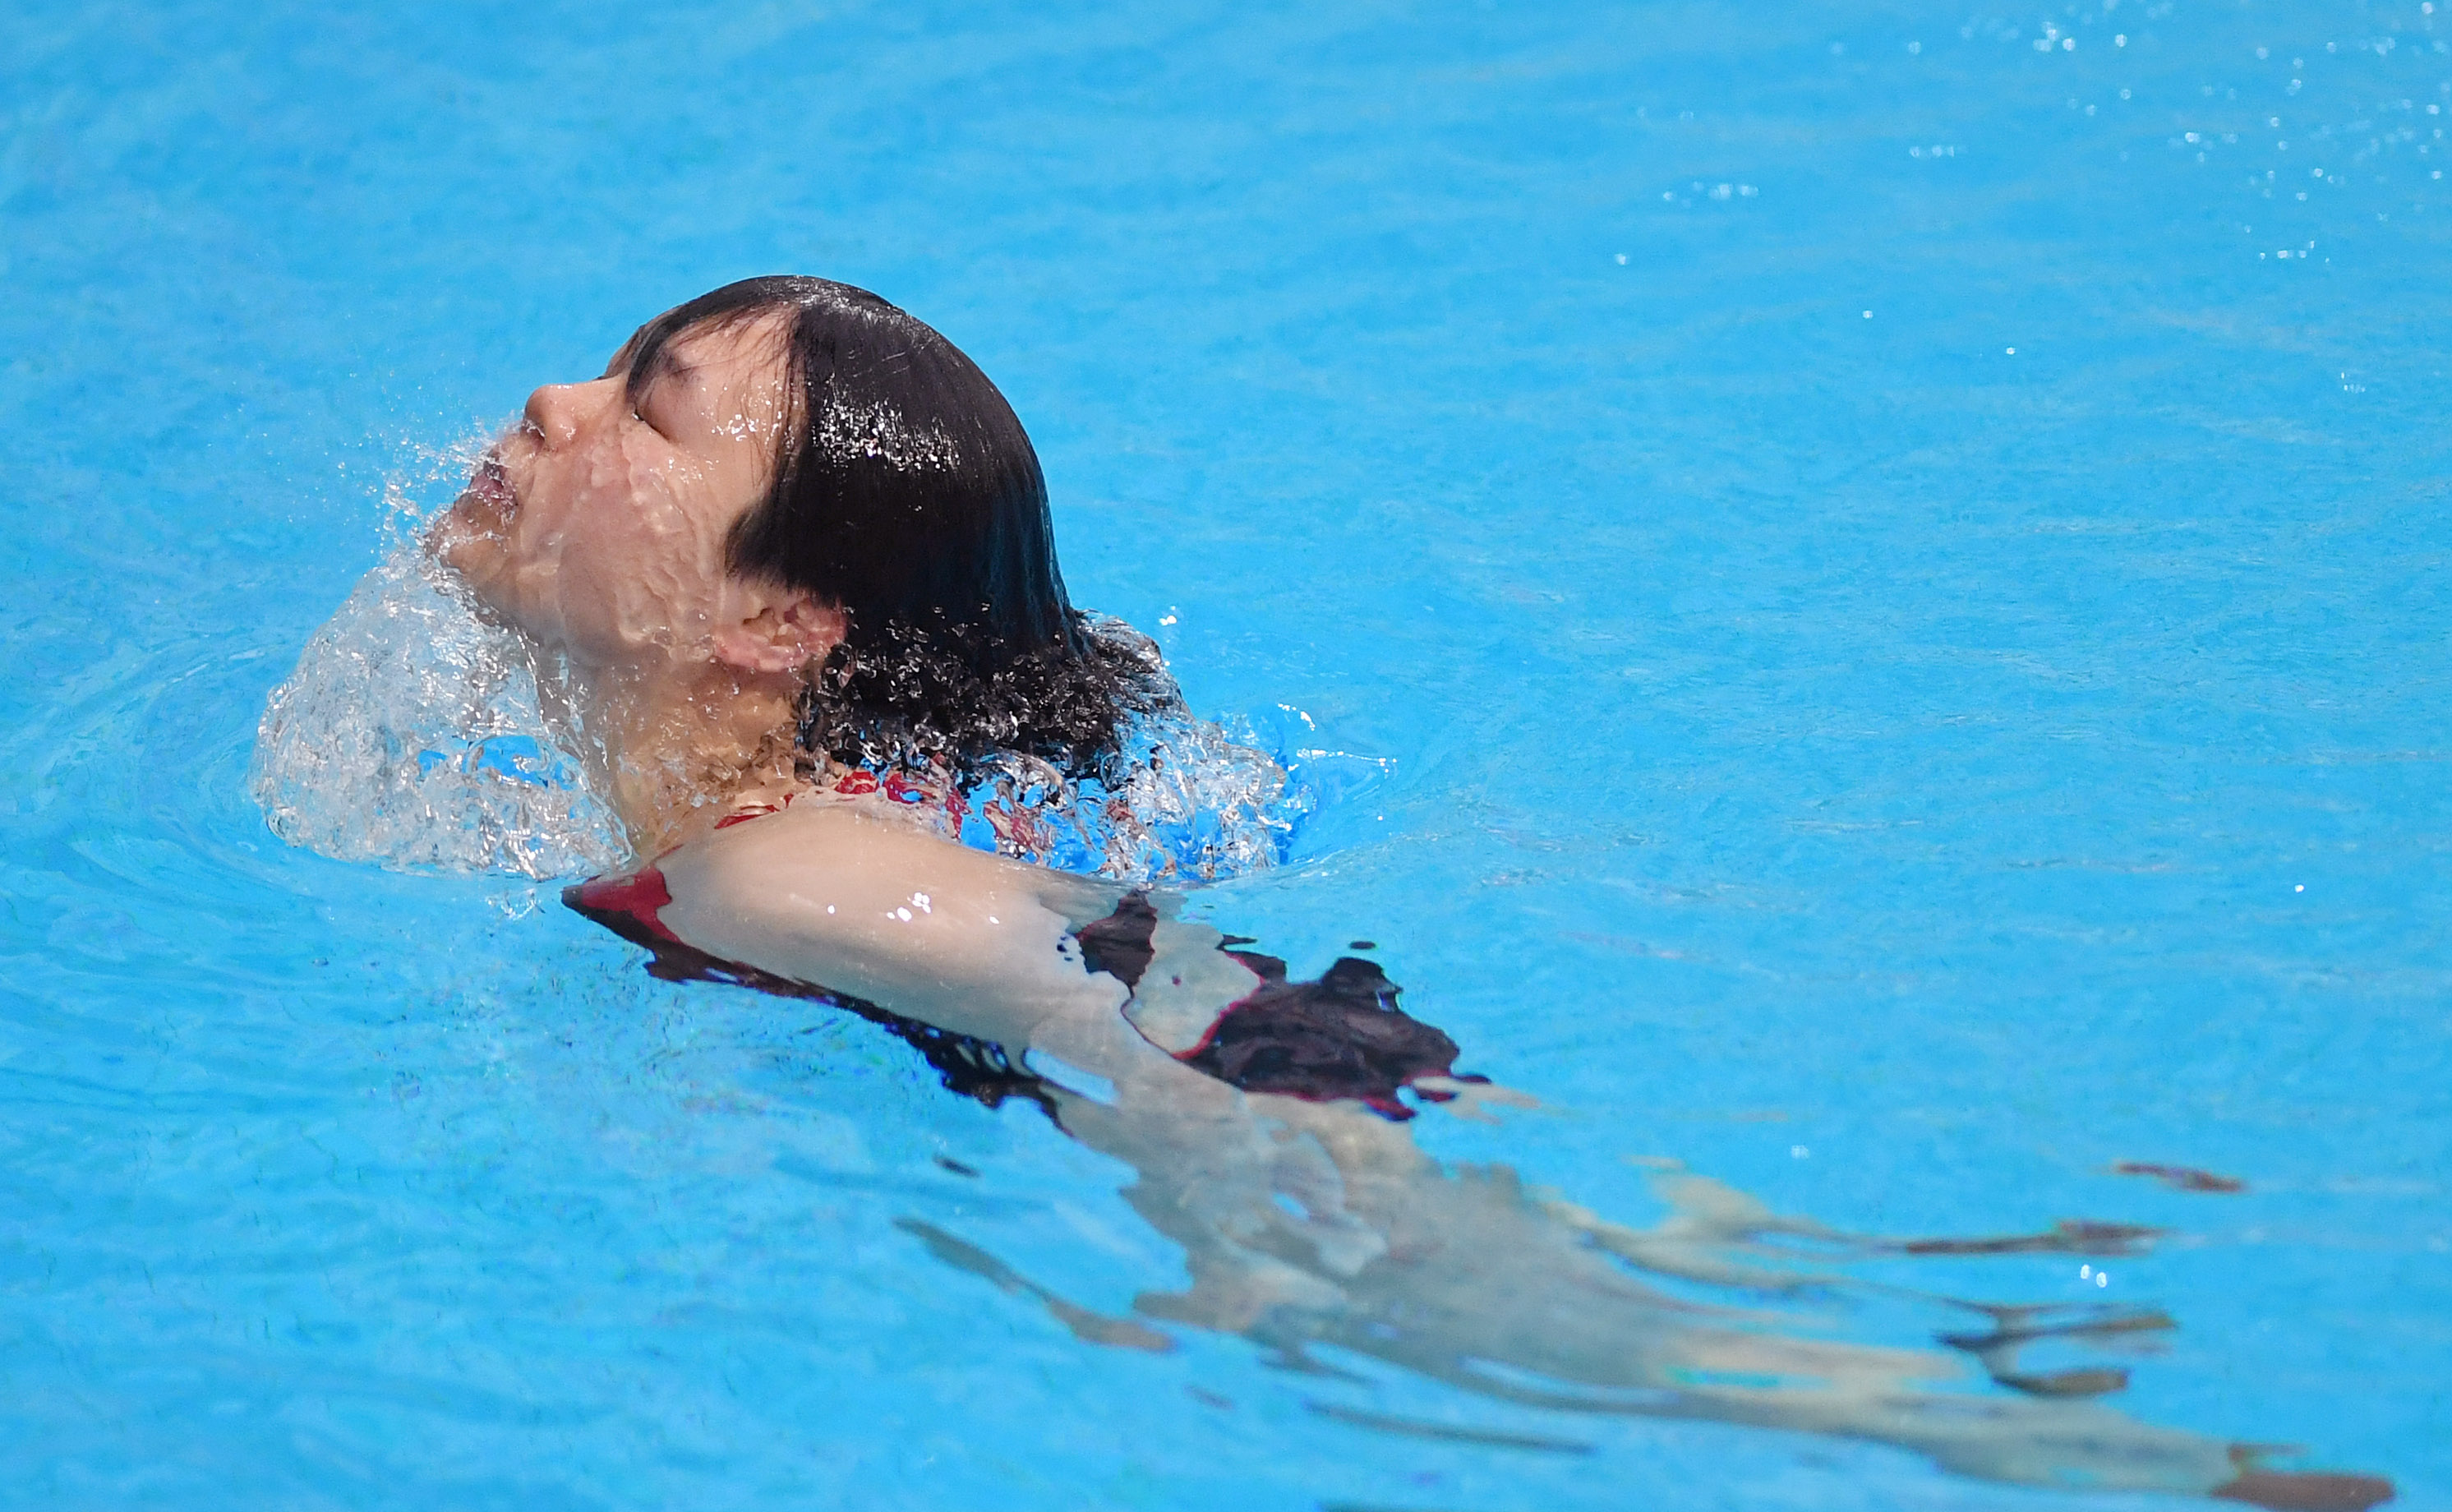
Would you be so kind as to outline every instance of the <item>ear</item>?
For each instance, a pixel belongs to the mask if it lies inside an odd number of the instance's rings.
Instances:
[[[848,625],[844,611],[806,591],[735,580],[726,586],[725,610],[711,644],[716,661],[738,671],[760,674],[793,673],[828,655],[846,636]]]

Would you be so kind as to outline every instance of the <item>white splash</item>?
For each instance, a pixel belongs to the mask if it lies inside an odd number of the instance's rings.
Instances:
[[[405,869],[508,873],[538,879],[592,874],[619,865],[628,852],[612,812],[590,791],[581,765],[556,745],[539,706],[537,671],[523,639],[481,622],[453,575],[425,552],[412,518],[400,518],[392,549],[305,648],[293,675],[271,693],[259,727],[249,787],[273,831],[286,841],[334,858]]]
[[[473,448],[433,453],[426,477],[393,483],[387,554],[305,647],[294,671],[267,699],[249,772],[249,791],[281,839],[336,859],[407,869],[509,874],[539,880],[600,874],[626,863],[630,850],[612,808],[596,793],[565,730],[544,712],[535,650],[524,638],[483,621],[459,579],[423,547],[427,510],[408,499],[408,487],[465,477]],[[1126,768],[1113,785],[1067,780],[1045,763],[1014,754],[997,760],[969,786],[963,842],[1043,865],[1135,884],[1208,882],[1275,865],[1316,799],[1312,786],[1249,728],[1236,734],[1179,708],[1137,721],[1125,735]],[[952,446],[933,431],[918,440],[896,432],[891,445]],[[881,425],[868,438],[884,447],[894,428]]]
[[[1068,782],[1047,763],[1011,753],[997,760],[968,792],[973,818],[962,827],[965,842],[1021,859],[1136,885],[1216,881],[1275,865],[1284,857],[1297,824],[1315,806],[1315,794],[1252,738],[1240,741],[1221,726],[1180,710],[1137,720],[1124,734],[1129,767],[1112,788],[1093,780]]]

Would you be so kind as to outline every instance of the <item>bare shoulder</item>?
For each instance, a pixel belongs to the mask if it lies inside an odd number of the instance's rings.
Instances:
[[[1108,884],[986,853],[959,844],[885,807],[837,804],[799,806],[720,830],[671,854],[659,864],[681,900],[682,886],[744,906],[791,901],[838,909],[836,914],[910,925],[920,918],[968,923],[972,907],[1010,911],[1049,910],[1078,926],[1111,911],[1122,890]]]
[[[656,864],[671,901],[660,909],[662,924],[682,942],[723,960],[848,994],[949,1029],[990,1036],[1015,1034],[1052,1014],[1119,1006],[1121,985],[1084,971],[1073,932],[1114,909],[1120,888],[977,851],[885,812],[831,805],[798,806],[722,830],[670,853]]]

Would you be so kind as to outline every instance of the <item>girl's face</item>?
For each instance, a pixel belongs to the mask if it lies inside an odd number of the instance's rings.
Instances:
[[[585,667],[647,667],[711,661],[749,670],[790,670],[823,651],[803,634],[824,617],[808,595],[730,573],[724,561],[727,533],[770,487],[786,404],[781,316],[770,316],[685,334],[667,343],[632,395],[627,344],[599,380],[540,388],[527,400],[523,423],[499,440],[435,531],[435,548],[497,615]]]

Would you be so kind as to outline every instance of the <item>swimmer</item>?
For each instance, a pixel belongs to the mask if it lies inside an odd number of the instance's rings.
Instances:
[[[1846,1282],[1783,1266],[1775,1238],[1804,1231],[1695,1178],[1676,1187],[1677,1217],[1648,1233],[1619,1226],[1497,1171],[1450,1173],[1412,1144],[1404,1097],[1493,1105],[1509,1095],[1454,1072],[1454,1043],[1407,1015],[1379,967],[1350,957],[1309,983],[1153,897],[959,844],[969,781],[1007,752],[1081,778],[1116,775],[1129,722],[1180,702],[1149,643],[1073,609],[1058,573],[1043,480],[1026,433],[996,387],[939,333],[871,293],[814,278],[766,277],[718,288],[643,326],[596,380],[540,388],[428,538],[484,607],[561,666],[549,703],[638,850],[636,867],[571,889],[572,905],[655,951],[656,968],[839,1001],[891,1023],[965,1090],[1035,1098],[1065,1131],[1136,1171],[1127,1200],[1185,1250],[1192,1286],[1136,1303],[1142,1317],[1246,1335],[1294,1360],[1331,1344],[1505,1399],[1593,1412],[1692,1417],[1861,1438],[1918,1451],[1956,1471],[2008,1482],[2208,1495],[2267,1506],[2364,1508],[2392,1495],[2377,1478],[2268,1471],[2248,1448],[2126,1419],[2076,1387],[1970,1395],[1955,1356],[1813,1339],[1675,1297],[1638,1272],[1771,1290]],[[1048,1301],[1085,1339],[1163,1348],[1162,1332]],[[1007,1286],[1046,1297],[958,1239],[917,1227],[934,1250]]]

